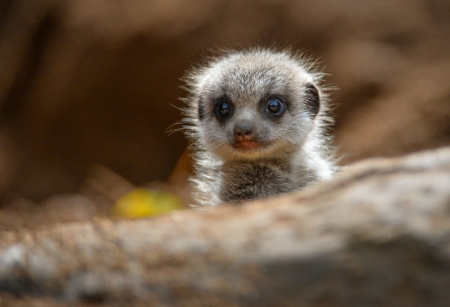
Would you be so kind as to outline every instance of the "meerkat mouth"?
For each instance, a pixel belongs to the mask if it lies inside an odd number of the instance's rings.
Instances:
[[[252,151],[261,148],[265,147],[267,145],[264,143],[260,143],[252,141],[241,141],[233,144],[232,145],[233,148],[245,151]]]

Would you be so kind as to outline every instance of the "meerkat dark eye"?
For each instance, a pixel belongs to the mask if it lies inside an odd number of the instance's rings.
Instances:
[[[220,99],[218,103],[215,106],[215,114],[216,116],[219,120],[223,120],[227,118],[231,115],[232,108],[230,104],[225,100],[224,99]]]
[[[284,104],[280,99],[276,98],[272,98],[268,100],[266,109],[269,114],[276,116],[281,116],[283,113],[285,109],[285,105]]]

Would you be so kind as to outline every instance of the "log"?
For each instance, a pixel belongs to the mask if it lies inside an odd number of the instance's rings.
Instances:
[[[90,221],[53,225],[42,228],[0,232],[0,306],[7,306],[145,306],[444,306],[448,306],[450,282],[450,146],[400,157],[369,159],[350,166],[332,181],[316,185],[310,189],[271,199],[198,211],[187,210],[152,219],[128,220],[95,219]]]

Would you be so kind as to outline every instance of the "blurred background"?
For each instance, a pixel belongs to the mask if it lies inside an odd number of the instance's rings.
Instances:
[[[189,202],[186,181],[190,161],[183,154],[187,144],[181,131],[168,136],[166,129],[180,119],[181,97],[185,96],[179,78],[212,49],[223,47],[270,46],[290,46],[314,55],[324,64],[328,83],[339,88],[332,95],[336,108],[335,144],[344,164],[372,156],[392,156],[450,144],[450,0],[259,0],[6,0],[1,0],[0,12],[0,225],[6,228],[37,225],[48,222],[77,220],[110,214],[116,200],[138,185],[170,191]]]

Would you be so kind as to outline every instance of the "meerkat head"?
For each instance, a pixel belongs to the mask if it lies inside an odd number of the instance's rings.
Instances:
[[[285,52],[275,52],[263,49],[232,53],[213,61],[208,65],[193,72],[188,79],[189,90],[192,94],[187,100],[196,125],[198,142],[208,151],[226,161],[265,158],[276,158],[290,153],[303,144],[314,125],[314,120],[320,111],[322,94],[317,85],[320,76],[309,71],[308,66],[300,59]]]

